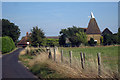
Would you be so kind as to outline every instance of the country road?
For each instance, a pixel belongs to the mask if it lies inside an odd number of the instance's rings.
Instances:
[[[7,78],[11,79],[9,78],[19,78],[23,80],[24,78],[25,80],[28,79],[32,80],[30,79],[35,80],[39,80],[30,72],[18,61],[18,57],[19,53],[22,49],[23,48],[20,48],[16,50],[10,54],[4,55],[2,58],[2,77],[3,79]]]

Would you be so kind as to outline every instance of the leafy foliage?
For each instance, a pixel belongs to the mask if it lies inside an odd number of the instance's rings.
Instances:
[[[86,43],[87,42],[87,38],[85,32],[84,34],[84,29],[80,28],[78,28],[75,26],[71,27],[73,28],[62,29],[60,32],[61,35],[59,41],[60,45],[64,45],[63,46],[67,44],[65,43],[69,43],[70,40],[72,46],[78,46],[82,43]],[[69,41],[67,41],[68,38]]]
[[[20,35],[20,30],[18,26],[13,23],[12,24],[9,20],[5,19],[2,19],[2,36],[10,36],[13,40],[15,43],[17,41]]]
[[[0,18],[0,37],[2,37],[2,20]],[[1,49],[1,48],[0,47],[0,49]]]
[[[120,28],[118,28],[118,33],[113,34],[105,33],[101,36],[103,36],[103,44],[106,45],[119,44],[120,44]]]
[[[72,37],[74,38],[70,40],[73,44],[74,42],[76,46],[77,46],[78,48],[81,43],[86,43],[87,42],[87,38],[85,33],[83,32],[79,32],[77,33],[76,33],[74,37]]]
[[[103,44],[103,36],[101,36],[100,39],[100,43]]]
[[[90,46],[95,46],[96,44],[96,43],[93,38],[90,38],[90,42],[89,40],[88,43]]]
[[[113,34],[112,39],[113,44],[119,44],[118,38],[118,34]]]
[[[12,39],[13,38],[11,38],[7,36],[3,37],[1,37],[2,39],[2,53],[6,53],[12,51],[15,47],[15,45]]]
[[[120,44],[120,28],[119,26],[118,33],[118,44]]]
[[[65,46],[66,44],[66,37],[67,37],[66,33],[66,29],[62,29],[60,32],[61,36],[59,38],[59,42],[60,46]]]
[[[45,38],[43,30],[39,29],[36,25],[36,27],[32,27],[34,28],[30,31],[32,32],[31,35],[31,40],[32,46],[33,46],[37,47],[38,45],[41,46],[41,44],[44,38]]]
[[[103,35],[103,41],[104,39],[103,44],[106,45],[111,45],[112,43],[112,35],[106,34]]]
[[[2,38],[0,36],[0,44],[2,44]],[[0,51],[2,51],[2,45],[0,45]]]
[[[59,46],[59,40],[57,39],[45,38],[42,43],[43,46],[51,46],[49,47]]]
[[[108,34],[104,34],[103,37],[103,44],[105,45],[118,44],[119,43],[118,38],[118,34],[114,34],[112,35]]]

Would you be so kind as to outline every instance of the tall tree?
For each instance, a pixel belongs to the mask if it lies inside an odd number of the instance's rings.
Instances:
[[[0,38],[2,35],[2,20],[0,18]]]
[[[120,44],[120,26],[118,29],[118,44]]]
[[[20,35],[20,30],[18,26],[13,23],[12,24],[9,20],[5,19],[2,19],[2,36],[8,36],[12,38],[15,43],[18,39]]]
[[[60,46],[64,46],[65,48],[66,43],[67,33],[66,35],[67,30],[66,29],[62,29],[60,32],[61,37],[60,35],[59,40],[59,44]]]
[[[60,31],[61,37],[60,35],[60,40],[59,43],[67,44],[66,43],[66,39],[70,39],[68,40],[70,41],[72,46],[78,46],[82,43],[85,43],[87,40],[85,32],[84,34],[84,29],[80,28],[78,28],[75,26],[73,26],[73,27],[65,29],[63,29]],[[64,41],[62,42],[60,42],[60,41]]]
[[[80,32],[76,33],[74,38],[76,43],[76,45],[78,48],[80,44],[83,43],[85,44],[87,41],[87,37],[85,33],[83,32],[78,31]]]
[[[37,27],[32,27],[34,28],[30,31],[32,32],[31,35],[31,39],[32,45],[36,47],[36,46],[40,45],[38,46],[41,46],[41,44],[44,38],[45,38],[43,30],[42,30],[36,26]]]
[[[113,35],[108,34],[104,34],[103,37],[103,44],[106,45],[111,45],[113,42],[112,37]]]

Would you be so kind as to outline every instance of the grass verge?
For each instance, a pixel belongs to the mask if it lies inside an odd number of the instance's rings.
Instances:
[[[18,49],[17,47],[11,51],[7,53],[1,54],[4,55],[9,54],[13,52]]]
[[[30,71],[39,78],[62,78],[66,77],[62,74],[61,74],[55,70],[51,68],[50,68],[49,64],[50,65],[47,61],[48,61],[46,56],[48,55],[40,55],[42,54],[35,56],[31,56],[27,54],[25,54],[26,50],[24,50],[20,52],[22,53],[19,55],[19,60],[22,61],[23,65],[27,67],[27,69],[28,67]],[[45,54],[44,52],[43,54]]]

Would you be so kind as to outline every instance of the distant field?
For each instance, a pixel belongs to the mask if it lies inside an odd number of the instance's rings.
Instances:
[[[117,67],[118,65],[118,46],[106,46],[104,47],[90,47],[82,48],[78,47],[80,48],[76,47],[70,47],[72,48],[66,47],[67,48],[60,47],[59,49],[60,51],[63,50],[64,54],[65,57],[69,57],[69,51],[72,51],[73,58],[74,57],[79,59],[80,57],[80,52],[85,52],[86,54],[86,60],[94,59],[96,62],[97,57],[97,53],[101,53],[101,60],[102,64],[109,66],[112,70],[113,68],[113,70],[119,68]]]

